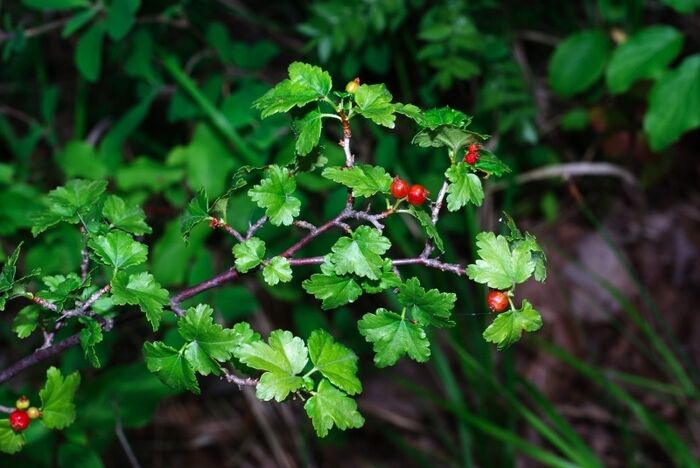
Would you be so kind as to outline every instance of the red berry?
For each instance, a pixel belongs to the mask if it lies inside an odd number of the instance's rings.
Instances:
[[[476,153],[480,147],[480,145],[478,144],[472,144],[468,146],[468,152],[472,153]]]
[[[509,304],[509,300],[507,295],[503,291],[491,290],[488,294],[486,299],[488,307],[491,311],[495,313],[499,313],[505,311]]]
[[[406,197],[409,191],[409,187],[406,181],[403,180],[398,177],[394,177],[390,187],[391,193],[393,197],[398,199]]]
[[[478,160],[479,157],[477,152],[473,152],[469,151],[465,156],[464,161],[470,165],[475,165]]]
[[[26,430],[30,423],[30,418],[26,411],[22,410],[16,410],[10,413],[9,420],[10,427],[16,432],[20,432]]]
[[[422,185],[417,184],[410,187],[407,197],[408,197],[408,202],[412,205],[417,206],[423,204],[427,196],[428,192]]]
[[[30,406],[30,402],[28,398],[25,396],[21,396],[16,402],[16,408],[21,410],[25,410]]]

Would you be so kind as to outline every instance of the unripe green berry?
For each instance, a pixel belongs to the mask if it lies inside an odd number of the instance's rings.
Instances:
[[[30,402],[28,398],[25,396],[21,396],[16,402],[16,408],[21,410],[25,410],[30,406]]]
[[[346,85],[345,89],[347,93],[353,94],[359,89],[360,85],[360,81],[359,77],[357,77],[353,80],[349,81]]]
[[[40,418],[42,416],[42,412],[37,408],[35,407],[31,407],[27,409],[27,414],[31,420]]]

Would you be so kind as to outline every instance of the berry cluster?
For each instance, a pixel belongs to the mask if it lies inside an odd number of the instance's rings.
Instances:
[[[406,198],[411,205],[418,206],[423,204],[429,192],[420,184],[416,184],[409,187],[408,183],[404,180],[396,176],[393,180],[390,188],[392,196],[397,199],[401,199]]]
[[[27,429],[31,421],[32,420],[41,417],[41,412],[38,408],[30,406],[30,401],[26,396],[22,396],[17,400],[15,405],[16,409],[9,414],[9,426],[16,432],[21,432]]]
[[[468,150],[465,154],[464,160],[467,164],[472,165],[476,164],[479,158],[479,154],[478,152],[480,144],[472,144],[468,146]]]

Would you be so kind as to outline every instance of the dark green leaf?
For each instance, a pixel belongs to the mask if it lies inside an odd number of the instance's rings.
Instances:
[[[4,419],[0,419],[0,451],[5,453],[12,454],[19,452],[22,448],[25,442],[25,439],[23,434],[15,432],[9,425],[9,419]]]
[[[480,149],[479,152],[479,158],[475,166],[479,170],[483,171],[489,176],[501,177],[503,174],[510,173],[511,169],[496,156],[488,150]]]
[[[99,368],[101,365],[94,348],[97,344],[103,341],[103,337],[102,328],[95,319],[88,317],[84,317],[80,320],[83,325],[83,327],[80,332],[80,343],[85,355],[85,357],[94,368]]]
[[[78,41],[75,52],[75,60],[77,68],[86,80],[92,82],[96,81],[100,75],[102,56],[102,48],[104,40],[105,28],[103,23],[99,22],[94,24],[82,35]]]
[[[49,193],[44,201],[46,208],[33,218],[32,234],[35,236],[52,226],[60,222],[65,222],[73,224],[80,222],[98,202],[108,183],[102,180],[90,181],[76,179],[68,182],[65,186],[56,188]]]
[[[589,30],[575,33],[558,45],[549,63],[549,82],[554,92],[563,96],[570,96],[586,90],[591,86],[602,76],[609,54],[610,43],[605,32],[598,30]]]
[[[107,32],[111,38],[115,41],[123,39],[131,29],[135,22],[135,15],[140,6],[140,0],[112,0],[107,8],[105,24]]]
[[[686,58],[676,69],[667,73],[658,80],[651,90],[649,98],[649,106],[644,119],[644,129],[648,136],[651,148],[657,151],[663,149],[678,140],[682,134],[700,126],[700,54],[695,54]]]
[[[12,331],[21,339],[27,338],[36,328],[38,324],[38,320],[41,310],[40,306],[30,305],[21,309],[14,318],[12,326]]]
[[[611,93],[616,94],[627,91],[634,82],[642,78],[657,78],[665,71],[667,67],[680,52],[683,44],[683,35],[675,28],[668,26],[651,26],[638,31],[614,51],[606,72],[606,82]]]
[[[426,212],[413,206],[408,209],[414,217],[419,221],[419,223],[428,237],[441,252],[444,252],[444,245],[442,240],[436,227],[433,223],[430,215]]]
[[[89,6],[88,0],[22,0],[22,3],[28,7],[40,10],[62,10],[73,9],[73,8]]]

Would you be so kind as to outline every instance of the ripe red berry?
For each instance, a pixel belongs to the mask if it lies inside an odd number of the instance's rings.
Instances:
[[[477,152],[473,152],[469,151],[465,156],[464,161],[470,165],[475,165],[478,160],[479,157]]]
[[[476,153],[478,150],[480,146],[479,144],[472,144],[468,146],[468,152],[472,153]]]
[[[37,408],[35,407],[31,407],[27,409],[27,414],[31,420],[36,419],[42,416],[42,415],[41,411]]]
[[[393,197],[398,199],[406,197],[409,191],[409,187],[406,181],[403,180],[398,177],[394,177],[390,187],[391,193]]]
[[[28,398],[25,396],[21,396],[16,402],[16,408],[21,410],[25,410],[30,406],[30,402]]]
[[[428,192],[422,185],[417,184],[410,187],[407,197],[408,197],[408,202],[412,205],[417,206],[423,204],[427,196]]]
[[[491,290],[488,294],[486,299],[488,307],[491,311],[495,313],[499,313],[505,311],[509,304],[509,300],[507,295],[504,292],[496,290]]]
[[[9,420],[10,427],[16,432],[20,432],[26,430],[30,423],[30,418],[26,411],[22,410],[16,410],[10,413]]]

